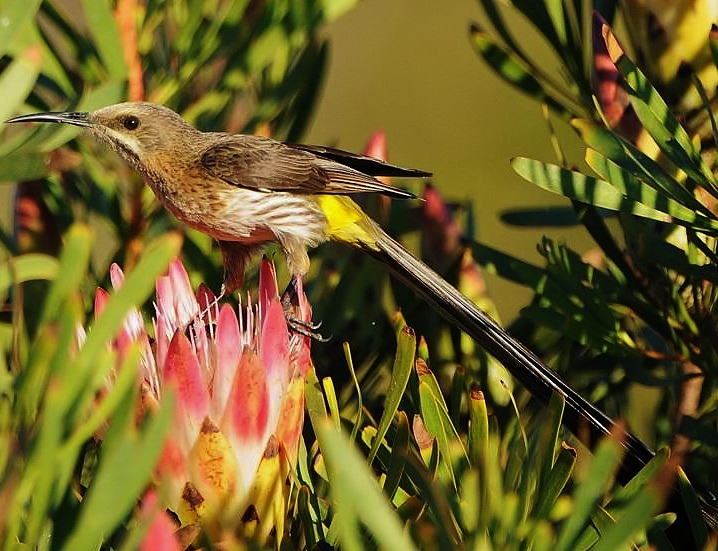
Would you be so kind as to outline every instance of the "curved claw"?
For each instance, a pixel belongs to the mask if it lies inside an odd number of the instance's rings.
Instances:
[[[295,278],[293,277],[282,295],[280,300],[284,311],[288,327],[294,332],[313,339],[318,342],[326,342],[332,337],[325,337],[317,332],[323,322],[306,321],[297,317],[295,313],[297,310],[294,299],[296,298],[297,283]]]
[[[322,325],[322,321],[315,322],[311,321],[305,321],[295,317],[285,308],[285,317],[287,320],[287,322],[303,328],[310,331],[315,331],[319,329]]]
[[[294,332],[318,342],[324,343],[329,341],[332,337],[331,334],[328,338],[315,331],[321,326],[321,322],[314,324],[310,322],[305,322],[302,320],[297,319],[285,312],[287,324],[290,331]]]

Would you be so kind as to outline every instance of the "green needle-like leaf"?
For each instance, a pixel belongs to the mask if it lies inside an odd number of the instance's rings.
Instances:
[[[658,92],[651,84],[642,72],[626,54],[608,26],[603,26],[603,35],[610,58],[623,77],[625,85],[628,89],[631,102],[640,121],[659,147],[675,165],[697,181],[714,192],[718,191],[715,178],[691,140],[688,134],[682,127]]]
[[[315,426],[316,433],[327,467],[330,483],[330,492],[335,513],[334,521],[342,548],[351,551],[360,551],[366,548],[360,537],[359,520],[366,526],[379,546],[385,549],[395,549],[410,550],[416,549],[395,512],[380,489],[364,460],[343,434],[336,429],[331,421],[325,418]]]
[[[586,477],[577,487],[573,510],[562,527],[555,549],[561,551],[575,549],[574,543],[582,532],[589,524],[593,512],[603,494],[613,481],[614,476],[619,466],[621,457],[621,446],[616,442],[610,439],[605,439],[599,445],[594,455]]]
[[[564,491],[569,480],[573,472],[577,458],[577,454],[576,450],[562,443],[555,461],[552,468],[546,477],[539,496],[535,511],[535,517],[541,519],[548,519],[557,500]]]
[[[587,149],[586,154],[586,162],[592,169],[626,196],[659,211],[670,215],[674,218],[696,227],[703,227],[707,229],[718,227],[718,220],[704,216],[695,212],[692,208],[688,207],[673,199],[666,194],[648,185],[592,149]]]
[[[59,265],[57,258],[41,254],[27,254],[8,259],[8,260],[0,265],[0,296],[4,296],[11,286],[34,280],[54,280],[58,273]]]
[[[419,392],[422,418],[427,429],[433,438],[437,440],[440,453],[440,464],[443,468],[442,474],[448,477],[447,483],[456,484],[456,479],[454,469],[454,460],[457,459],[465,464],[459,466],[459,471],[468,465],[469,460],[466,451],[451,420],[449,413],[438,384],[433,374],[424,363],[418,361],[416,370],[419,377]]]
[[[416,347],[416,340],[413,330],[406,326],[399,334],[395,360],[381,418],[368,457],[368,464],[372,463],[398,409],[414,365],[414,358]]]
[[[10,63],[9,67],[5,68],[0,76],[0,97],[4,99],[0,103],[0,132],[4,127],[7,119],[16,112],[30,92],[39,74],[42,60],[39,48],[32,47]],[[5,178],[4,174],[0,172],[0,177]]]
[[[488,411],[483,394],[476,386],[470,390],[469,399],[469,417],[470,421],[467,441],[468,445],[468,451],[472,466],[476,467],[486,460],[488,451],[489,441]]]
[[[493,41],[489,35],[481,30],[478,26],[473,25],[470,32],[471,39],[479,55],[495,70],[497,74],[513,86],[539,101],[544,102],[555,111],[564,116],[569,116],[571,113],[545,89],[541,83],[525,64],[510,51]]]
[[[81,280],[85,276],[90,258],[92,239],[91,230],[86,226],[77,223],[70,230],[65,238],[65,244],[60,259],[60,267],[58,277],[54,280],[44,306],[42,318],[43,322],[47,322],[57,317],[62,304],[66,301],[69,294],[74,292],[79,288]]]
[[[134,415],[120,416],[115,420],[129,421],[120,434],[111,443],[106,440],[101,454],[97,472],[83,502],[82,510],[75,530],[63,547],[67,551],[95,550],[135,505],[137,498],[148,483],[164,445],[165,436],[173,418],[174,406],[170,392],[164,396],[162,405],[156,415],[146,421],[139,431],[134,430]],[[134,410],[136,392],[132,392],[125,397],[123,407]]]
[[[589,148],[593,149],[626,171],[662,193],[676,200],[686,207],[697,211],[705,216],[712,216],[712,212],[704,205],[682,184],[674,178],[656,161],[633,145],[624,140],[612,131],[588,121],[575,119],[570,122]]]
[[[2,6],[2,17],[4,21],[0,28],[0,48],[7,48],[20,33],[23,33],[33,20],[40,4],[42,0],[5,0]]]
[[[635,536],[645,531],[648,524],[655,513],[661,501],[655,490],[650,486],[644,486],[630,501],[622,515],[615,519],[615,523],[601,533],[601,537],[596,545],[592,547],[592,551],[610,551],[625,548]]]
[[[88,28],[92,35],[106,69],[111,79],[118,82],[126,79],[127,73],[127,67],[123,55],[122,43],[116,22],[112,12],[112,6],[108,0],[82,0],[82,5],[87,18]]]
[[[640,186],[640,182],[636,180],[631,182],[639,187],[626,186],[625,189],[644,198],[655,199],[654,205],[649,206],[627,196],[617,187],[610,182],[557,166],[524,158],[514,158],[511,165],[517,173],[529,181],[546,190],[594,206],[668,223],[673,222],[692,227],[705,232],[714,233],[718,232],[718,220],[712,220],[684,208],[678,203],[664,196],[657,195]],[[663,212],[658,208],[664,208],[667,212]]]
[[[410,444],[411,434],[407,417],[405,412],[400,411],[396,414],[397,420],[397,426],[396,435],[392,444],[392,450],[388,465],[386,478],[383,486],[384,492],[391,500],[399,488],[404,471],[404,467]]]

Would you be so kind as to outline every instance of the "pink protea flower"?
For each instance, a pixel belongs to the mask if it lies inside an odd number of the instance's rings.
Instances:
[[[264,258],[261,266],[258,303],[254,308],[249,304],[239,319],[232,306],[218,304],[214,295],[204,286],[194,295],[187,273],[179,260],[172,262],[166,275],[156,282],[156,316],[153,320],[155,339],[152,345],[139,312],[131,312],[114,342],[121,360],[130,344],[136,343],[142,349],[138,377],[142,390],[142,411],[155,408],[168,390],[173,389],[175,400],[175,417],[157,471],[157,482],[167,500],[167,507],[177,515],[182,526],[199,524],[212,531],[235,531],[242,522],[256,538],[265,539],[273,528],[281,539],[288,492],[285,482],[289,472],[296,464],[304,411],[304,377],[310,367],[309,338],[288,331],[272,264]],[[298,288],[299,318],[309,322],[312,313],[299,281]],[[113,288],[119,287],[123,280],[122,271],[114,264],[110,272]],[[96,314],[100,315],[108,296],[107,292],[99,289],[95,301]]]

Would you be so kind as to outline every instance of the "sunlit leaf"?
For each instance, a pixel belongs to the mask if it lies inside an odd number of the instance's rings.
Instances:
[[[707,187],[716,190],[715,178],[698,151],[695,148],[688,134],[682,127],[658,92],[651,84],[642,72],[625,53],[620,44],[607,25],[603,25],[602,32],[610,58],[624,78],[624,83],[628,90],[630,99],[638,118],[654,140],[665,154],[676,166]]]
[[[693,227],[711,230],[718,227],[718,219],[705,217],[645,183],[619,167],[619,166],[592,149],[587,149],[586,154],[586,162],[594,171],[628,197],[656,210],[668,214],[673,218]]]
[[[712,216],[711,211],[703,204],[684,186],[670,175],[666,171],[659,163],[608,129],[580,119],[575,119],[570,122],[588,146],[612,161],[624,170],[684,205],[705,216]]]
[[[668,212],[662,212],[627,196],[619,189],[607,181],[561,167],[524,158],[517,158],[512,161],[512,166],[517,173],[529,181],[548,191],[598,207],[634,215],[667,223],[673,222],[691,226],[701,230],[713,233],[718,231],[718,221],[711,220],[689,210],[681,209],[679,204],[655,193],[653,197],[656,201],[656,207],[665,207],[667,211],[674,207],[675,213],[681,216],[670,217]],[[645,197],[646,189],[639,189],[639,196]],[[626,187],[627,191],[632,189]]]
[[[559,551],[574,549],[574,543],[584,529],[590,522],[591,516],[594,509],[605,491],[613,481],[614,476],[619,466],[621,457],[621,446],[616,442],[607,438],[600,443],[592,459],[589,471],[592,475],[586,478],[577,486],[573,510],[563,525],[555,549]]]
[[[0,47],[4,49],[21,33],[31,24],[41,0],[7,0],[3,2],[0,24]]]
[[[392,376],[384,405],[384,408],[370,452],[368,462],[371,464],[397,411],[413,368],[416,340],[413,330],[407,328],[399,334],[396,356],[392,372]]]
[[[103,62],[112,80],[123,81],[127,75],[127,67],[123,55],[122,44],[115,19],[112,13],[112,8],[108,0],[82,0],[82,4],[87,21],[89,30],[93,37]]]
[[[378,545],[387,549],[402,549],[411,550],[416,548],[374,479],[364,460],[346,438],[333,425],[327,418],[314,427],[325,458],[331,484],[330,491],[335,512],[335,521],[342,548],[355,551],[359,551],[365,548],[360,537],[359,520],[369,529]]]
[[[0,131],[4,128],[6,120],[17,111],[29,93],[39,74],[41,63],[41,53],[39,47],[34,47],[27,50],[7,67],[0,75],[0,96],[3,100],[0,104]]]
[[[708,529],[703,517],[702,507],[697,495],[683,469],[679,468],[677,474],[679,492],[683,503],[686,509],[686,515],[691,528],[692,533],[698,548],[704,548],[709,538]]]

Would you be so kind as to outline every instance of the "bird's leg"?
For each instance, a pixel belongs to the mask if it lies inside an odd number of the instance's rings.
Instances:
[[[324,337],[317,331],[322,323],[314,323],[310,320],[305,320],[298,301],[298,288],[301,283],[302,276],[309,270],[310,262],[307,252],[307,242],[295,235],[282,232],[274,232],[284,251],[288,268],[292,276],[290,282],[281,297],[281,301],[288,326],[292,331],[311,338],[319,342],[325,342],[330,339]]]
[[[311,321],[305,321],[298,315],[294,313],[299,311],[299,305],[297,302],[298,291],[297,293],[297,276],[293,276],[284,292],[282,293],[281,302],[287,319],[292,319],[293,323],[310,330],[316,330],[320,328],[322,322],[314,323]]]
[[[256,247],[249,246],[240,242],[232,241],[218,240],[223,262],[224,270],[224,279],[220,295],[229,294],[240,288],[244,280],[244,270],[247,261]]]
[[[298,302],[298,294],[297,289],[299,276],[293,275],[287,287],[281,296],[281,303],[284,310],[286,322],[289,329],[294,332],[312,339],[318,342],[325,342],[329,341],[331,337],[325,337],[318,332],[322,322],[316,323],[302,319]]]

